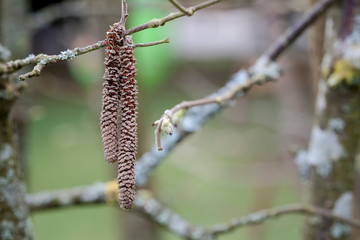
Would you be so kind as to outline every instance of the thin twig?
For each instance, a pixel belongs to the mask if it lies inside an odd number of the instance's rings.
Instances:
[[[157,41],[146,43],[140,43],[134,44],[134,48],[141,47],[146,47],[158,45],[166,43],[170,43],[170,39],[168,38],[167,38]]]
[[[233,219],[227,223],[216,224],[211,227],[207,228],[196,226],[192,224],[167,208],[154,198],[152,192],[145,190],[140,190],[136,197],[135,206],[135,210],[145,214],[161,225],[177,235],[191,239],[213,239],[218,235],[228,233],[238,228],[250,225],[255,225],[260,224],[270,219],[276,218],[284,215],[297,214],[320,216],[342,223],[351,225],[356,228],[360,228],[360,221],[352,218],[346,218],[335,214],[330,210],[315,207],[310,205],[298,204],[287,205],[259,211],[240,218]],[[43,192],[27,195],[26,200],[29,208],[32,212],[36,212],[49,209],[58,209],[67,207],[82,206],[93,204],[113,203],[117,201],[118,190],[116,181],[112,181],[105,183],[98,183],[88,186],[52,191]]]
[[[192,16],[194,12],[193,8],[188,8],[188,9],[183,6],[175,0],[169,0],[169,2],[170,2],[179,10],[188,16]]]
[[[45,66],[45,64],[39,63],[37,63],[31,72],[29,72],[25,74],[19,76],[19,80],[26,80],[24,79],[35,77],[40,75],[42,70]]]
[[[159,121],[157,126],[155,130],[155,140],[157,148],[158,151],[162,151],[163,149],[163,147],[161,145],[161,128],[163,120],[163,119],[162,117]]]
[[[135,27],[130,29],[125,32],[125,36],[126,35],[132,34],[149,28],[156,28],[164,25],[168,22],[176,19],[180,17],[186,16],[186,14],[182,12],[178,12],[176,13],[171,13],[163,18],[159,19],[154,19],[148,22]],[[213,5],[220,2],[224,1],[226,0],[209,0],[189,8],[193,9],[193,12],[200,10]]]

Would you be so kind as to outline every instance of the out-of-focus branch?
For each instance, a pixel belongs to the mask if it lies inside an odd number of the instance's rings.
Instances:
[[[330,7],[335,3],[341,0],[323,0],[317,2],[292,26],[285,31],[268,49],[264,54],[269,57],[269,59],[273,61],[277,59],[284,50],[288,48],[303,32],[305,30],[312,24]]]
[[[342,216],[334,214],[332,211],[326,209],[320,208],[314,206],[303,204],[294,204],[290,205],[287,205],[259,211],[240,218],[236,218],[225,224],[218,224],[208,229],[216,235],[228,232],[233,230],[244,226],[261,224],[267,220],[285,215],[293,214],[314,215],[321,216],[325,218],[334,220],[341,223],[348,224],[356,228],[360,228],[360,221],[355,219],[350,218],[346,218]]]
[[[82,17],[88,15],[105,15],[105,12],[99,13],[101,12],[92,12],[88,5],[85,1],[67,1],[59,3],[52,4],[33,13],[28,16],[27,26],[32,29],[37,29],[47,25],[47,24],[51,23],[56,20],[61,18],[78,17]]]
[[[312,206],[300,204],[288,205],[260,211],[248,215],[240,218],[235,218],[227,223],[217,224],[211,227],[207,228],[196,226],[181,217],[164,206],[157,200],[153,196],[151,192],[147,190],[140,190],[137,194],[135,204],[135,210],[148,216],[153,220],[177,235],[190,239],[213,239],[218,235],[224,234],[241,227],[260,224],[267,220],[285,215],[292,214],[317,215],[359,228],[360,228],[360,221],[339,216],[328,210],[319,208]],[[55,209],[80,205],[112,203],[117,201],[118,190],[116,181],[105,183],[97,183],[91,186],[79,187],[54,191],[36,193],[27,195],[26,201],[31,211],[35,212],[47,209]]]
[[[215,94],[209,97],[192,101],[185,101],[164,112],[160,119],[154,122],[157,127],[155,131],[155,136],[157,148],[160,151],[164,149],[161,144],[160,137],[161,131],[171,135],[173,130],[172,123],[175,122],[173,117],[179,110],[188,109],[195,106],[200,106],[212,103],[225,105],[230,101],[241,95],[254,85],[277,79],[279,69],[274,62],[301,34],[309,26],[333,4],[339,0],[324,0],[317,3],[304,14],[295,24],[296,25],[290,27],[281,35],[277,39],[264,53],[250,70],[250,74],[244,79],[221,94]]]
[[[23,59],[11,61],[5,64],[0,64],[0,74],[5,73],[12,73],[30,64],[36,64],[35,68],[29,73],[24,74],[19,77],[20,80],[25,80],[26,78],[38,76],[41,74],[41,70],[47,65],[53,63],[59,62],[72,59],[79,55],[87,53],[98,49],[106,46],[106,40],[101,40],[94,44],[92,44],[82,48],[77,48],[70,50],[62,51],[59,55],[54,55],[40,54],[36,56],[31,54],[27,57]],[[176,13],[171,13],[163,18],[161,19],[154,19],[146,23],[125,31],[124,36],[135,33],[148,28],[153,28],[158,27],[163,25],[167,22],[174,20],[185,15],[183,12],[178,12]],[[204,8],[208,7],[224,0],[209,0],[205,2],[191,7],[191,9],[194,9],[194,12]]]

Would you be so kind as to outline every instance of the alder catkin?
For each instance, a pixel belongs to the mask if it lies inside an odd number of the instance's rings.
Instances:
[[[117,161],[118,155],[118,119],[120,99],[119,95],[120,91],[121,68],[120,65],[120,48],[122,43],[121,34],[124,30],[124,26],[119,23],[115,23],[107,33],[106,39],[107,45],[105,61],[105,70],[103,88],[102,109],[100,123],[101,130],[104,149],[105,160],[109,162],[113,162]]]
[[[120,207],[126,209],[130,209],[133,204],[135,196],[135,169],[134,171],[137,149],[137,125],[136,121],[137,115],[137,94],[138,92],[135,77],[136,73],[133,42],[131,36],[126,36],[122,39],[121,36],[125,30],[124,26],[126,17],[121,21],[113,25],[107,33],[107,47],[106,52],[103,97],[103,104],[100,123],[103,141],[105,159],[109,162],[118,162],[118,177],[119,197]]]
[[[120,95],[121,109],[119,141],[118,170],[119,198],[120,206],[125,209],[130,209],[133,204],[135,196],[135,169],[134,171],[137,149],[137,125],[136,121],[137,115],[137,94],[138,92],[135,77],[136,73],[133,42],[131,36],[126,36],[124,40],[124,45],[120,49],[120,70],[121,74],[120,87]]]

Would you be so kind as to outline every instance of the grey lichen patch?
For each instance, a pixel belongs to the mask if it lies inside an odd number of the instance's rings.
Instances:
[[[332,118],[334,119],[330,119],[329,124],[329,128],[335,131],[341,133],[339,132],[343,132],[344,129],[346,124],[345,123],[342,119],[338,118]]]
[[[325,81],[320,81],[319,86],[318,93],[316,101],[316,110],[317,114],[321,114],[326,108],[327,106],[327,102],[326,97],[327,87]]]
[[[352,204],[353,196],[352,192],[349,191],[342,194],[338,199],[335,204],[333,211],[334,214],[344,217],[349,218],[353,217],[352,216]],[[332,227],[331,230],[331,236],[337,239],[349,234],[350,232],[350,226],[346,224],[337,222],[335,222]]]
[[[328,175],[332,169],[332,162],[337,160],[342,157],[344,151],[342,146],[339,140],[337,135],[331,130],[322,130],[316,126],[313,130],[310,145],[308,156],[308,162],[312,165],[317,167],[317,171],[320,175],[324,177]]]
[[[14,177],[15,173],[16,172],[12,169],[9,169],[6,173],[6,175],[4,176],[0,176],[0,186],[1,188],[6,187],[10,184]]]
[[[2,146],[1,144],[0,155],[0,164],[2,164],[2,162],[8,160],[11,156],[12,152],[12,148],[10,144],[3,144]]]
[[[27,57],[22,61],[26,64],[29,64],[35,57],[35,55],[33,54],[29,54],[28,57]]]
[[[11,55],[11,52],[0,43],[0,61],[4,61],[8,60]]]
[[[250,69],[251,74],[253,74],[254,79],[258,79],[261,81],[275,80],[279,78],[280,76],[280,69],[279,65],[275,62],[271,61],[268,56],[261,56],[256,62]]]
[[[13,240],[14,238],[14,233],[16,232],[16,228],[13,222],[11,222],[6,220],[2,220],[0,224],[0,235],[2,240]]]
[[[330,119],[328,129],[323,130],[316,126],[312,129],[312,134],[308,151],[300,151],[297,156],[295,160],[299,170],[299,172],[303,179],[306,180],[308,176],[308,170],[310,166],[314,166],[316,169],[318,174],[324,177],[328,176],[328,175],[332,169],[333,162],[338,160],[346,154],[343,147],[339,140],[337,132],[342,131],[345,126],[341,119],[335,119]]]
[[[301,150],[297,152],[295,159],[295,164],[297,165],[299,174],[302,181],[307,181],[309,178],[309,166],[307,158],[308,158],[308,152],[305,150]]]
[[[103,183],[96,183],[95,185],[89,188],[89,191],[85,191],[80,197],[81,200],[87,202],[92,202],[96,201],[99,197],[99,196],[103,195],[104,190],[105,188]]]
[[[75,56],[76,58],[76,52],[73,51],[69,49],[65,51],[60,52],[62,53],[60,55],[59,53],[58,59],[61,60],[69,60],[74,58]]]

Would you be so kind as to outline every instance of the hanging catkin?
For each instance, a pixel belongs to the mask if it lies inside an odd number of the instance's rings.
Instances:
[[[121,34],[124,30],[123,24],[115,23],[107,33],[107,40],[106,38],[107,45],[105,61],[105,70],[103,88],[102,108],[100,124],[104,149],[104,153],[106,161],[111,162],[117,161],[118,157],[118,119],[120,99],[119,95],[120,91],[121,68],[120,65],[120,49],[122,41]]]
[[[100,122],[104,147],[104,151],[105,159],[109,162],[118,162],[118,174],[117,178],[118,182],[120,207],[124,209],[130,209],[133,204],[135,196],[135,164],[137,148],[137,125],[136,121],[137,115],[137,89],[135,77],[136,73],[133,42],[131,36],[121,37],[125,30],[125,23],[128,15],[126,1],[122,0],[122,16],[120,22],[113,25],[107,33],[107,47],[106,51],[103,98],[103,105]],[[119,109],[121,113],[119,119]]]
[[[121,76],[120,87],[121,91],[120,95],[121,107],[120,132],[119,137],[118,173],[119,197],[120,206],[125,209],[130,209],[133,205],[135,194],[135,170],[134,172],[137,148],[137,125],[136,121],[137,115],[137,94],[138,92],[135,77],[136,73],[133,42],[131,36],[126,36],[124,40],[124,45],[120,49],[120,67]]]

